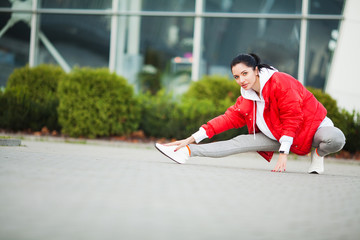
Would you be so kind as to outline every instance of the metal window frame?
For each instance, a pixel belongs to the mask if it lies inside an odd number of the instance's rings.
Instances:
[[[308,8],[309,0],[302,0],[302,16],[303,16],[301,20],[300,39],[299,51],[298,66],[298,78],[297,78],[303,85],[305,81],[305,72],[306,52],[308,25],[308,19],[306,18],[308,15]]]
[[[32,13],[31,20],[30,38],[29,57],[29,66],[36,66],[37,64],[38,50],[39,30],[39,25],[40,27],[39,20],[39,15],[34,12],[38,7],[38,1],[36,0],[32,2],[32,10],[31,15]]]

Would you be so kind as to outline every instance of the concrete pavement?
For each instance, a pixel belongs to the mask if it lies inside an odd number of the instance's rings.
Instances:
[[[274,173],[270,171],[276,162],[276,158],[269,164],[255,153],[243,154],[219,159],[203,158],[192,158],[185,166],[174,163],[155,150],[151,144],[111,144],[95,143],[79,144],[59,142],[22,140],[22,147],[0,147],[0,239],[9,240],[31,240],[154,239],[267,239],[342,239],[360,239],[360,166],[358,162],[326,160],[325,175],[310,175],[306,173],[310,159],[299,157],[289,159],[286,173]]]

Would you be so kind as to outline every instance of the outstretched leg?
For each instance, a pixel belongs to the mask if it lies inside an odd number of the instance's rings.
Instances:
[[[280,143],[276,141],[269,138],[262,133],[258,133],[254,135],[250,134],[240,135],[229,140],[216,142],[205,144],[190,144],[191,156],[213,157],[216,158],[223,157],[231,155],[245,152],[258,151],[279,151]]]

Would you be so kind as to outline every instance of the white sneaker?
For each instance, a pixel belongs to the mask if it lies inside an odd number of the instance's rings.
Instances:
[[[313,174],[322,174],[324,171],[324,157],[320,157],[317,152],[317,149],[313,149],[311,152],[311,164],[309,168],[308,173]]]
[[[174,149],[175,150],[177,146],[167,146],[157,143],[156,142],[155,146],[159,151],[172,160],[180,164],[186,163],[190,156],[190,150],[188,146],[181,148],[177,151],[175,153]]]

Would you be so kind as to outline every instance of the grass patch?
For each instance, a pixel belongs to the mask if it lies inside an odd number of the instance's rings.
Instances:
[[[0,136],[0,139],[10,139],[12,137],[8,136]]]

